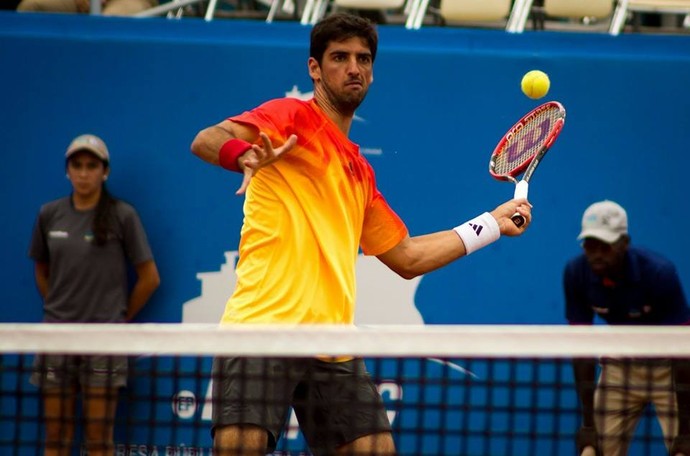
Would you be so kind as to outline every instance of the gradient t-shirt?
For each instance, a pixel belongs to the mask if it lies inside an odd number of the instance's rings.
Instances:
[[[373,169],[359,151],[359,146],[350,141],[313,101],[285,98],[270,101],[250,111],[231,118],[235,122],[253,126],[268,135],[275,147],[281,146],[293,133],[298,137],[296,146],[272,165],[263,168],[253,177],[246,194],[235,291],[227,303],[221,323],[304,323],[353,324],[356,292],[355,265],[360,245],[366,255],[379,255],[397,245],[407,234],[407,228],[377,189]]]

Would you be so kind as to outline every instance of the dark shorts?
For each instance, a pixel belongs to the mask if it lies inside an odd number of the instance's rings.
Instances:
[[[212,436],[217,428],[234,424],[253,424],[265,428],[269,434],[268,452],[273,452],[287,420],[290,406],[294,409],[302,432],[314,455],[332,454],[334,449],[365,435],[392,431],[382,400],[361,359],[334,363],[311,358],[215,358],[213,365],[213,421]]]
[[[119,388],[125,386],[127,381],[128,363],[127,356],[95,356],[73,355],[37,355],[34,360],[33,371],[30,381],[33,385],[44,388],[93,387]]]

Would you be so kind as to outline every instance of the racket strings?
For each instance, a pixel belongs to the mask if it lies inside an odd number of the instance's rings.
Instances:
[[[555,127],[558,119],[562,118],[562,112],[556,107],[543,110],[524,122],[521,128],[516,128],[507,138],[501,151],[493,157],[493,172],[500,175],[514,175],[517,171],[522,169],[539,151],[551,134]]]

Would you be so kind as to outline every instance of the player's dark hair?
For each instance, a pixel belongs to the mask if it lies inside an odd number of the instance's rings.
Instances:
[[[372,61],[376,58],[378,39],[378,35],[374,23],[370,20],[366,18],[346,13],[335,13],[328,16],[315,25],[311,31],[310,52],[310,57],[314,58],[320,65],[324,54],[330,42],[341,42],[354,37],[358,37],[363,39],[368,43],[369,49],[372,55]]]
[[[94,245],[103,246],[107,242],[109,233],[111,232],[111,225],[115,222],[114,210],[117,200],[107,190],[105,183],[103,183],[99,200],[96,206],[92,228],[94,236]]]

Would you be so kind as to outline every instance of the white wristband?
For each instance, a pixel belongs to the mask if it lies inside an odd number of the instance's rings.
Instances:
[[[494,242],[500,238],[500,229],[498,223],[490,213],[486,212],[479,216],[454,228],[453,229],[461,239],[464,244],[467,255]]]

